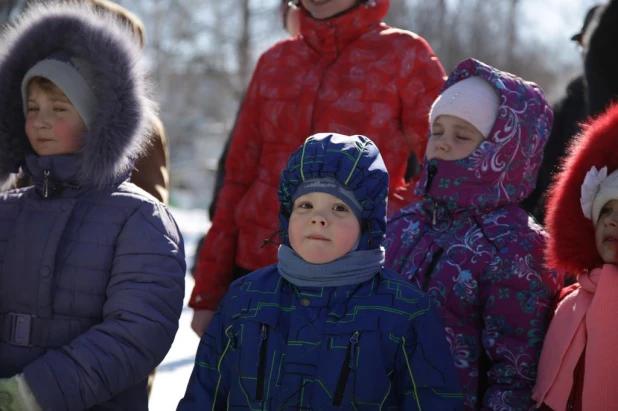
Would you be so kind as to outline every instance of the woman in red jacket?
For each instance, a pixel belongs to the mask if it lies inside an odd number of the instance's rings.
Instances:
[[[390,0],[333,0],[327,1],[301,0],[299,5],[301,34],[278,43],[264,53],[258,61],[238,118],[226,164],[226,176],[218,200],[212,226],[207,236],[199,258],[195,276],[196,283],[189,305],[196,310],[192,327],[199,335],[203,333],[228,286],[236,278],[248,272],[275,263],[277,247],[263,241],[274,238],[278,231],[277,183],[288,157],[302,143],[305,136],[321,132],[333,132],[349,135],[366,134],[378,145],[391,178],[389,189],[389,211],[395,211],[414,199],[404,180],[409,153],[414,152],[421,159],[426,146],[429,109],[445,79],[444,71],[427,42],[416,34],[387,26],[382,21],[388,10]]]
[[[618,377],[618,356],[615,349],[618,344],[618,329],[615,322],[618,305],[618,161],[615,144],[618,139],[618,104],[592,122],[576,140],[568,157],[550,192],[547,208],[547,230],[550,235],[547,251],[547,262],[550,268],[562,270],[577,276],[578,283],[563,290],[545,339],[538,369],[538,375],[533,397],[542,410],[614,410],[618,403],[618,391],[614,388]]]

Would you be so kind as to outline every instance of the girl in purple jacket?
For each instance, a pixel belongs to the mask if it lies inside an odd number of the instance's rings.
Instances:
[[[534,404],[530,398],[536,375],[537,363],[547,326],[550,302],[563,285],[562,277],[548,271],[542,266],[546,235],[518,204],[533,190],[544,147],[551,129],[553,114],[540,88],[511,74],[500,71],[470,58],[456,67],[433,106],[430,115],[431,132],[423,165],[423,173],[415,192],[424,199],[404,208],[391,217],[387,227],[386,266],[414,282],[433,297],[441,309],[452,354],[462,382],[467,409],[529,410]]]

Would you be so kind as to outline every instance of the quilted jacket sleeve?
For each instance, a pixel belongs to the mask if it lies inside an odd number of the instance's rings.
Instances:
[[[116,241],[110,277],[106,292],[107,299],[103,307],[103,321],[61,348],[49,351],[26,367],[25,376],[39,403],[47,410],[84,410],[106,401],[132,386],[146,379],[148,375],[163,359],[174,340],[183,303],[185,273],[186,269],[183,241],[174,220],[161,203],[145,203],[129,217]]]
[[[484,398],[479,400],[483,410],[528,410],[534,408],[534,403],[531,399],[532,388],[535,382],[538,362],[547,328],[551,305],[561,286],[554,276],[543,268],[542,251],[544,247],[544,238],[534,233],[515,239],[497,251],[486,272],[481,279],[480,290],[481,303],[483,307],[483,318],[482,343],[490,364],[490,368],[487,376],[488,386]]]
[[[200,340],[197,351],[194,368],[190,377],[184,398],[180,401],[177,411],[210,410],[226,409],[226,405],[229,389],[229,383],[225,377],[224,359],[233,347],[234,338],[225,319],[224,308],[228,300],[226,296],[215,314],[207,330]]]
[[[400,399],[399,408],[403,410],[438,410],[451,411],[464,409],[463,397],[459,380],[451,355],[445,335],[443,323],[431,303],[429,296],[425,295],[418,302],[419,310],[411,315],[402,328],[407,328],[407,332],[401,339],[401,349],[395,362],[396,366],[394,379],[397,392]]]
[[[402,125],[408,149],[416,155],[418,162],[422,164],[427,144],[429,125],[429,112],[431,107],[446,79],[446,75],[440,62],[427,42],[421,37],[417,36],[414,41],[401,56],[402,66],[398,87],[402,104]],[[410,202],[413,198],[413,189],[408,188],[404,196],[408,201],[402,203],[400,208]],[[390,189],[392,190],[401,185],[402,181],[392,181]],[[385,163],[389,164],[385,158]]]
[[[235,216],[236,206],[247,192],[256,175],[261,154],[262,142],[258,125],[259,107],[259,84],[260,62],[258,62],[237,120],[225,166],[225,179],[219,195],[212,225],[207,235],[200,255],[195,274],[195,286],[189,304],[193,309],[206,309],[215,310],[231,283],[231,274],[234,268],[238,233]]]
[[[419,36],[414,45],[412,52],[415,60],[411,66],[413,70],[402,78],[402,86],[400,90],[401,100],[403,104],[402,122],[406,138],[412,150],[420,161],[424,158],[429,128],[429,112],[431,107],[446,79],[446,75],[440,62],[427,42]]]

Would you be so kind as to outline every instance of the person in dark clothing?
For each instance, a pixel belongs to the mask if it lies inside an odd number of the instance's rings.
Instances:
[[[595,13],[593,29],[590,34],[584,57],[584,72],[586,77],[588,98],[587,105],[587,112],[590,117],[597,117],[607,109],[618,98],[618,79],[615,75],[618,71],[618,58],[615,47],[618,36],[618,0],[611,0],[604,6],[599,8],[599,12]]]
[[[545,150],[535,189],[522,203],[523,208],[536,219],[539,223],[543,224],[545,217],[545,194],[560,163],[566,152],[570,140],[581,131],[580,125],[586,118],[586,100],[585,91],[586,87],[584,76],[580,75],[569,83],[566,96],[553,106],[555,116],[554,125]]]
[[[589,9],[586,15],[580,32],[572,36],[571,40],[575,41],[581,49],[583,57],[586,62],[590,61],[591,68],[571,81],[567,87],[565,96],[554,105],[553,109],[555,117],[553,128],[546,147],[535,190],[522,202],[523,208],[543,225],[545,217],[545,197],[548,189],[572,138],[581,131],[581,124],[587,120],[589,114],[599,113],[597,108],[592,110],[589,101],[589,94],[590,75],[594,75],[592,70],[598,70],[597,66],[604,65],[597,56],[604,43],[603,39],[610,39],[603,32],[609,29],[604,27],[598,33],[600,17],[604,9],[603,5],[596,5]],[[604,100],[599,91],[599,97],[595,96],[595,100]],[[595,102],[594,106],[605,104]],[[615,86],[613,90],[618,90]]]

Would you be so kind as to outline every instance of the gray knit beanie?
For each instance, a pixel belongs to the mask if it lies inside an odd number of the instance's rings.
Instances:
[[[90,129],[95,113],[96,103],[96,98],[90,85],[92,84],[91,77],[92,70],[90,65],[86,60],[73,56],[66,52],[62,51],[53,54],[45,59],[38,62],[28,70],[22,81],[21,89],[24,114],[27,115],[28,84],[33,77],[42,77],[49,80],[62,90],[79,113],[88,129]]]

